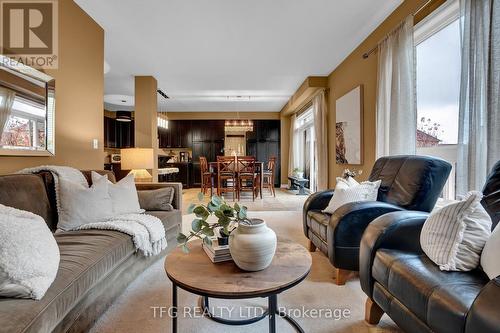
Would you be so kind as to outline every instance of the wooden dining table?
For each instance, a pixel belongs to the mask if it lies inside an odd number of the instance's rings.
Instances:
[[[257,173],[259,174],[260,182],[259,190],[261,200],[263,197],[263,188],[262,186],[264,178],[264,166],[265,162],[255,161]],[[218,169],[217,162],[209,162],[209,171],[214,174],[217,175]],[[217,188],[218,186],[217,181],[214,181],[214,187]],[[236,170],[236,175],[238,174],[238,170]]]

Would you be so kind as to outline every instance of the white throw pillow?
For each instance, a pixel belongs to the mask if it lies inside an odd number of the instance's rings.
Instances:
[[[363,201],[376,201],[381,181],[372,182],[366,181],[359,184],[354,178],[350,177],[346,179],[338,177],[337,182],[333,196],[330,201],[328,207],[323,211],[324,213],[333,214],[338,208],[347,203]]]
[[[43,297],[57,275],[60,258],[59,248],[51,232],[42,217],[26,211],[0,205],[0,297],[31,298],[38,300]]]
[[[105,220],[113,216],[112,200],[109,194],[108,183],[106,177],[94,182],[90,188],[83,185],[62,179],[59,180],[59,202],[60,208],[57,228],[65,231],[74,230],[84,224],[97,222]]]
[[[479,264],[481,252],[485,244],[491,233],[491,226],[492,222],[490,217],[481,204],[482,194],[474,191],[467,194],[462,201],[448,205],[431,213],[422,228],[420,240],[422,249],[426,255],[444,271],[469,271],[475,269]]]
[[[498,256],[500,252],[500,224],[498,224],[493,231],[491,235],[487,241],[484,247],[483,251],[481,255],[481,264],[483,271],[487,274],[490,279],[494,279],[500,276],[500,261]]]
[[[113,212],[115,215],[119,215],[133,213],[143,213],[144,211],[140,206],[133,173],[130,174],[115,184],[108,180],[107,175],[103,176],[93,171],[91,171],[92,183],[106,178],[108,185],[109,194],[112,200]]]

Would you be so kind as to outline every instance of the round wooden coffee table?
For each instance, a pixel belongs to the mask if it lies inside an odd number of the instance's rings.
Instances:
[[[202,249],[200,240],[189,243],[190,253],[185,255],[179,247],[171,252],[165,260],[165,270],[168,277],[172,282],[173,286],[172,299],[173,333],[177,333],[177,287],[201,296],[203,312],[209,318],[220,323],[231,325],[245,325],[253,323],[268,317],[269,321],[269,332],[276,333],[276,315],[285,319],[299,332],[304,332],[298,323],[284,312],[278,311],[277,295],[284,291],[293,287],[305,279],[310,271],[312,261],[310,253],[301,245],[286,239],[279,239],[275,256],[270,266],[264,270],[257,272],[247,272],[238,268],[233,261],[213,264]],[[244,320],[233,320],[216,317],[209,312],[209,298],[234,299],[246,299],[261,297],[268,298],[268,309],[263,315]]]

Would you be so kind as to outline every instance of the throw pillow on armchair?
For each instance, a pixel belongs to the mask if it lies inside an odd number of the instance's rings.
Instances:
[[[380,180],[374,182],[366,181],[359,184],[354,178],[350,177],[346,179],[338,177],[334,193],[328,205],[328,207],[323,210],[324,213],[333,214],[338,208],[347,203],[363,201],[377,201],[378,192],[381,182]]]

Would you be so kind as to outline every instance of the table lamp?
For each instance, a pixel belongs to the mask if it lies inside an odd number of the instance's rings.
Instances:
[[[121,149],[121,166],[122,170],[131,170],[129,174],[133,174],[136,182],[147,181],[152,181],[152,175],[146,169],[154,169],[154,153],[152,148],[130,148],[128,149]]]

